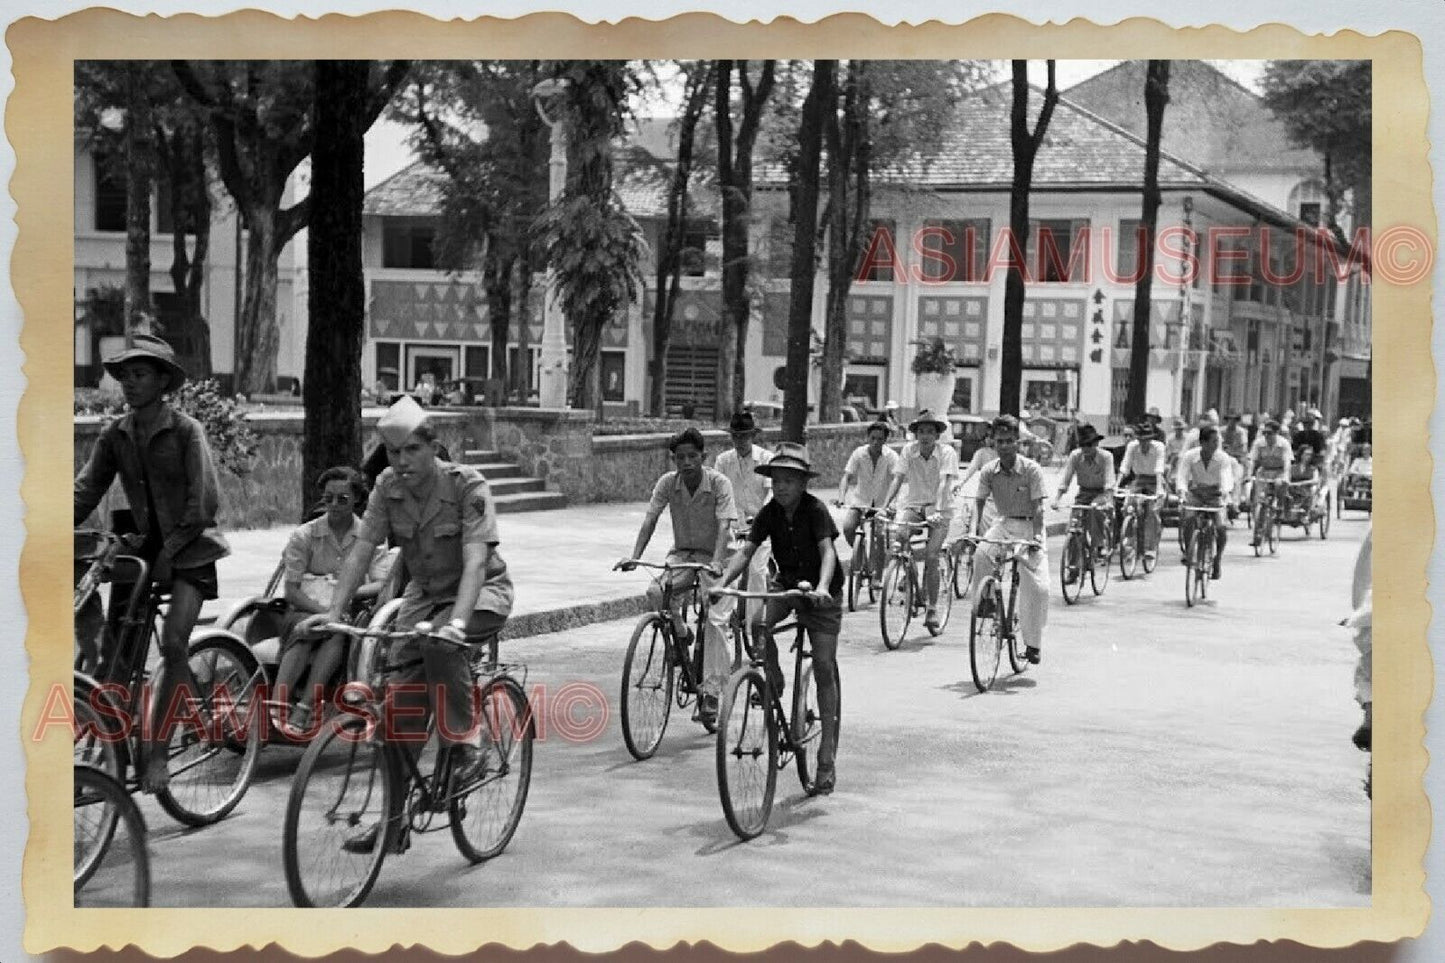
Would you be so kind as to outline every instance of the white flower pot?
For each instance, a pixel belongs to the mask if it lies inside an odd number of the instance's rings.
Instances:
[[[916,375],[916,383],[915,398],[917,411],[928,410],[947,424],[947,415],[955,387],[956,375],[929,372]],[[943,434],[945,438],[951,438],[951,429]]]

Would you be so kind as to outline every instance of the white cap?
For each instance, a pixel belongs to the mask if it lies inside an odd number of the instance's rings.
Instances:
[[[396,403],[391,406],[378,422],[377,427],[379,433],[387,445],[394,448],[402,447],[413,433],[419,428],[428,423],[427,415],[420,405],[409,395],[404,395]]]

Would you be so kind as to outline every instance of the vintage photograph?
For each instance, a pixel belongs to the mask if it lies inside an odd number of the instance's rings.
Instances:
[[[840,906],[1365,907],[1371,902],[1371,62],[1358,60],[77,60],[74,65],[75,905],[229,907],[792,906]]]

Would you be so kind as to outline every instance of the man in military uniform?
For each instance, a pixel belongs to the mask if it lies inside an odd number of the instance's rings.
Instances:
[[[299,630],[342,620],[353,595],[364,580],[374,548],[390,539],[398,546],[408,579],[395,625],[403,629],[424,622],[442,626],[434,634],[455,642],[491,635],[500,630],[512,608],[513,589],[506,565],[495,549],[499,541],[495,505],[485,478],[477,469],[437,459],[434,432],[422,408],[405,397],[389,409],[378,425],[390,466],[377,479],[358,533],[340,572],[330,611],[305,619]],[[439,741],[454,746],[454,773],[465,782],[483,762],[473,725],[469,670],[464,652],[454,646],[425,638],[409,643],[422,658],[421,666],[392,680],[396,686],[386,701],[397,710],[388,724],[391,737],[414,742],[413,751],[419,751],[425,736],[427,710],[437,711]],[[348,845],[365,852],[375,844],[376,826]],[[433,691],[440,695],[440,705],[432,705]],[[414,656],[404,651],[397,655],[404,661]]]

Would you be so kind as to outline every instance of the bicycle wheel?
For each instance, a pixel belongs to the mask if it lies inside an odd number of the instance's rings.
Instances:
[[[1096,597],[1102,595],[1110,580],[1110,569],[1112,561],[1112,548],[1101,557],[1090,558],[1089,571],[1092,590]],[[1093,552],[1097,551],[1094,546],[1090,545],[1085,552]]]
[[[1128,580],[1133,577],[1137,569],[1139,550],[1137,539],[1137,517],[1130,515],[1125,517],[1121,525],[1119,540],[1119,562],[1122,579]]]
[[[1152,574],[1157,564],[1157,556],[1162,540],[1162,522],[1155,520],[1156,531],[1152,545],[1147,543],[1145,533],[1147,519],[1141,519],[1137,527],[1139,535],[1140,548],[1137,554],[1145,574]],[[1153,554],[1151,558],[1151,548]]]
[[[620,704],[621,727],[625,745],[635,759],[645,760],[654,754],[663,736],[669,719],[678,669],[673,659],[662,618],[654,612],[641,617],[634,628],[624,660]]]
[[[792,693],[789,740],[792,745],[799,780],[804,791],[811,794],[815,784],[816,768],[815,762],[821,736],[821,714],[811,658],[805,658],[800,648],[795,664],[795,681]]]
[[[102,770],[88,765],[75,765],[74,770],[74,906],[79,907],[146,907],[150,899],[150,872],[145,823],[134,801],[121,783]]]
[[[1000,628],[1005,640],[1011,667],[1016,674],[1025,671],[1028,666],[1024,644],[1019,631],[1019,622],[1017,610],[1018,588],[1016,573],[1012,581],[1006,607],[1007,618]]]
[[[857,566],[859,561],[858,554],[856,551],[849,560],[849,569],[846,581],[846,597],[847,611],[852,612],[857,611],[857,603],[858,597],[861,592],[861,573]]]
[[[952,589],[955,598],[960,600],[968,597],[973,577],[974,552],[963,542],[956,552],[952,569]]]
[[[1213,531],[1208,531],[1207,535],[1203,533],[1197,533],[1198,545],[1196,550],[1195,569],[1194,573],[1196,581],[1196,601],[1202,601],[1207,598],[1208,584],[1210,580],[1213,566],[1214,544]]]
[[[940,636],[949,623],[955,597],[950,588],[954,579],[954,559],[950,553],[941,553],[939,561],[940,566],[936,613],[938,624],[936,629],[930,629],[931,636]]]
[[[157,800],[170,816],[187,825],[200,826],[214,823],[232,811],[248,789],[258,761],[265,708],[257,696],[265,675],[246,645],[228,634],[207,636],[191,644],[188,664],[197,686],[198,710],[205,732],[182,720],[172,728],[168,745],[170,781],[157,795]]]
[[[1188,563],[1184,566],[1185,584],[1185,598],[1187,607],[1193,607],[1198,589],[1196,574],[1199,568],[1199,553],[1197,549],[1197,544],[1200,540],[1197,531],[1191,537],[1185,553],[1185,558]]]
[[[125,730],[118,720],[124,717],[104,690],[97,690],[97,684],[89,676],[76,672],[74,676],[73,696],[74,732],[74,764],[99,768],[115,779],[123,781],[125,769]],[[105,704],[109,709],[104,716],[96,708]]]
[[[716,746],[716,770],[720,800],[727,823],[738,837],[745,840],[754,838],[765,829],[769,818],[776,784],[778,749],[778,734],[766,684],[760,671],[750,667],[732,674],[721,697]]]
[[[879,617],[883,642],[888,649],[895,650],[902,644],[913,616],[914,604],[914,585],[905,566],[912,563],[906,559],[894,558],[889,560],[884,572],[880,594]]]
[[[474,864],[501,854],[514,834],[524,811],[530,785],[535,727],[531,706],[520,684],[509,676],[499,676],[483,684],[479,701],[482,725],[482,748],[486,765],[481,775],[456,791],[450,800],[451,831],[458,850]]]
[[[1272,516],[1267,532],[1268,534],[1268,545],[1271,556],[1278,554],[1278,548],[1282,530],[1282,520],[1276,515]]]
[[[1250,519],[1251,539],[1252,547],[1255,557],[1261,557],[1265,549],[1265,528],[1264,523],[1265,511],[1262,505],[1251,509]]]
[[[971,614],[969,639],[971,672],[976,688],[981,692],[987,692],[996,678],[1001,656],[1001,635],[998,625],[999,602],[996,577],[990,574],[980,585]],[[979,608],[984,599],[992,602],[994,615],[980,615]]]
[[[359,905],[371,890],[395,835],[400,831],[400,803],[393,799],[397,764],[386,745],[368,733],[365,719],[348,715],[344,721],[329,726],[306,748],[291,785],[283,825],[283,861],[288,889],[294,905],[305,907],[351,907]],[[355,843],[374,828],[376,834],[369,849]],[[348,840],[357,851],[347,851]]]
[[[1322,541],[1327,539],[1331,524],[1331,503],[1334,499],[1332,493],[1326,492],[1323,510],[1318,519],[1319,537]]]
[[[1059,567],[1062,593],[1067,604],[1071,605],[1076,603],[1081,594],[1085,574],[1084,537],[1080,531],[1070,531],[1066,539]]]

